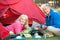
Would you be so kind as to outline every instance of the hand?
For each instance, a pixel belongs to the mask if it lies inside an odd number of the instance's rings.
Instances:
[[[9,33],[10,35],[14,35],[14,32],[10,31]]]
[[[42,31],[43,30],[47,29],[47,26],[43,25],[42,27]]]
[[[44,30],[47,29],[47,26],[43,25],[41,30],[39,31],[42,33],[44,33]]]
[[[28,29],[30,27],[27,25],[25,25],[25,28]]]

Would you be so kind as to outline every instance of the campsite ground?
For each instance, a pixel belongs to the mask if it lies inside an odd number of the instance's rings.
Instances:
[[[44,39],[44,38],[39,39],[27,38],[25,39],[28,40],[60,40],[60,36],[56,36],[48,38]],[[13,38],[9,40],[15,40]]]

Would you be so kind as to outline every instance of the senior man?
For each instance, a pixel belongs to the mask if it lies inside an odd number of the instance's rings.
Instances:
[[[46,16],[46,27],[45,25],[46,30],[50,31],[56,35],[60,35],[60,13],[59,13],[55,11],[47,4],[43,4],[42,6],[41,4],[41,8],[44,13]]]

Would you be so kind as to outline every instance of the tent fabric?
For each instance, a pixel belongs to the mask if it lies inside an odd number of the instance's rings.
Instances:
[[[0,37],[1,39],[0,40],[8,36],[9,36],[9,30],[8,32],[6,28],[5,30],[5,28],[0,22]]]
[[[3,15],[0,19],[0,21],[4,24],[10,24],[14,22],[14,20],[16,20],[17,19],[19,15],[14,14],[11,10],[8,10],[7,12],[3,14]]]
[[[18,3],[18,2],[22,0],[16,0],[18,1],[14,0],[0,0],[0,4],[5,5],[10,5]]]
[[[7,11],[7,6],[4,6],[0,5],[0,18],[4,13],[6,9]]]
[[[0,18],[0,22],[2,22],[4,24],[9,24],[13,22],[17,19],[19,15],[24,14],[26,14],[29,18],[30,19],[31,19],[38,22],[43,24],[44,22],[45,24],[45,16],[43,12],[42,13],[41,9],[39,9],[35,3],[34,4],[33,0],[16,0],[18,1],[14,0],[7,0],[3,1],[5,0],[0,0],[0,13],[1,17]],[[3,16],[6,14],[6,17]],[[10,9],[11,9],[11,10],[10,11]]]

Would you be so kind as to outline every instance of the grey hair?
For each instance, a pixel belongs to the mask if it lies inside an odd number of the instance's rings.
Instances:
[[[43,4],[42,3],[41,8],[45,6],[47,7],[51,7],[50,6],[49,4]]]

